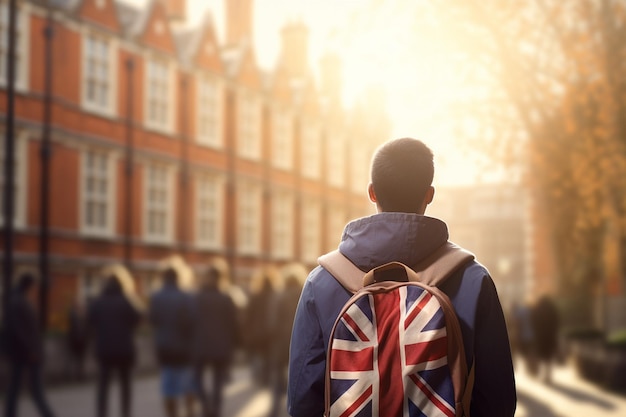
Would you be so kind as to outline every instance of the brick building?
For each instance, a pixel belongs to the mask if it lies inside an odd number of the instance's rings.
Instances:
[[[18,6],[16,62],[15,135],[16,151],[14,256],[16,268],[38,265],[42,204],[40,191],[44,181],[50,188],[49,212],[50,306],[52,326],[58,324],[59,315],[75,296],[97,286],[100,269],[113,262],[126,262],[144,295],[153,283],[162,259],[180,254],[190,265],[200,268],[219,257],[230,264],[234,279],[243,287],[259,267],[297,262],[312,268],[319,254],[336,247],[346,221],[372,212],[365,195],[369,161],[374,148],[389,135],[389,124],[376,96],[365,96],[349,110],[341,104],[341,59],[329,53],[320,61],[319,78],[308,62],[307,27],[294,21],[281,28],[282,50],[276,66],[268,71],[257,67],[252,40],[252,0],[226,1],[226,40],[220,44],[210,11],[196,28],[184,24],[185,0],[151,0],[141,9],[113,0],[20,0]],[[7,3],[0,3],[0,45],[0,121],[6,113]],[[42,139],[46,126],[46,102],[50,103],[51,174],[41,179]],[[50,95],[46,94],[46,74],[51,76]],[[52,33],[49,45],[45,33]]]

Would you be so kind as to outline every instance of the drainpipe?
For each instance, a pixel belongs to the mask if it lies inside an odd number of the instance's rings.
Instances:
[[[124,263],[127,269],[131,270],[132,262],[132,236],[133,214],[133,196],[134,154],[133,131],[133,93],[134,88],[133,84],[134,62],[133,58],[129,57],[126,61],[127,81],[127,95],[126,100],[127,104],[126,127],[126,157],[125,174],[126,178],[125,215],[124,259]]]
[[[16,19],[16,0],[10,0],[9,5],[9,22],[7,38],[8,42],[7,77],[7,108],[6,121],[5,160],[4,183],[5,187],[3,197],[4,205],[3,209],[4,235],[3,280],[3,297],[4,319],[7,323],[9,319],[9,308],[12,286],[13,268],[14,202],[14,160],[15,154],[14,131],[14,103],[15,81],[15,41]]]
[[[39,303],[40,325],[41,331],[45,332],[48,321],[48,306],[50,278],[49,273],[49,229],[50,193],[51,131],[52,109],[52,83],[53,67],[52,62],[53,48],[53,26],[52,11],[49,7],[47,15],[47,22],[43,32],[45,44],[44,102],[43,129],[40,156],[41,161],[40,182],[40,236],[39,243],[40,249],[39,268],[40,272]]]
[[[178,213],[179,219],[180,236],[179,241],[179,250],[181,254],[185,254],[187,247],[187,242],[189,226],[188,213],[186,209],[189,205],[189,191],[188,187],[189,183],[189,141],[187,129],[188,115],[187,101],[188,99],[188,78],[186,74],[181,79],[181,140],[181,174],[180,178],[181,194],[179,201],[183,202],[183,205],[179,204],[178,209],[184,212]]]

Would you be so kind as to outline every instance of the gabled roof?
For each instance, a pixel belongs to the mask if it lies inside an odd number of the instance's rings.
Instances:
[[[252,89],[261,90],[263,85],[263,81],[261,72],[257,65],[253,48],[247,43],[243,43],[239,45],[225,47],[222,51],[221,55],[225,68],[226,75],[235,80],[241,85]]]
[[[216,29],[212,13],[206,10],[200,23],[196,28],[180,30],[176,33],[176,42],[183,62],[187,64],[193,64],[203,66],[208,69],[212,69],[221,72],[223,71],[223,67],[222,58],[219,49],[219,42],[216,35]],[[212,53],[208,55],[207,50],[208,42],[212,43]]]

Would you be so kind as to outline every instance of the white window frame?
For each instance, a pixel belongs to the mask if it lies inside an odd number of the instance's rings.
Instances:
[[[196,233],[195,240],[198,247],[202,249],[221,249],[223,245],[224,204],[225,196],[224,189],[225,179],[221,176],[210,174],[204,174],[196,177],[195,186],[195,209]],[[213,222],[214,236],[203,238],[201,234],[202,225],[204,221]],[[204,198],[213,198],[213,212],[207,212],[202,209]],[[202,187],[208,183],[214,188],[212,191],[213,195],[206,196],[206,190]]]
[[[223,148],[223,130],[224,88],[223,81],[214,75],[201,74],[197,74],[196,78],[197,82],[196,109],[196,131],[198,144],[218,149]],[[212,126],[211,132],[207,132],[202,122],[208,119],[213,121],[208,124]],[[207,102],[211,102],[211,104],[207,106]],[[206,93],[209,89],[210,94]]]
[[[322,226],[321,205],[319,201],[311,198],[305,198],[301,210],[301,228],[302,232],[301,241],[301,257],[303,262],[308,263],[315,263],[321,252],[321,236]]]
[[[81,174],[79,178],[80,196],[80,232],[86,235],[105,237],[111,237],[115,235],[116,212],[117,180],[116,172],[117,160],[113,153],[99,149],[89,148],[85,148],[81,154]],[[97,154],[106,158],[106,171],[104,175],[104,179],[107,185],[105,195],[91,195],[87,189],[87,182],[89,178],[89,173],[88,160],[89,154]],[[91,199],[105,204],[105,211],[106,225],[91,225],[87,223],[87,205]]]
[[[335,187],[342,187],[345,185],[346,177],[345,155],[346,151],[346,145],[342,135],[331,134],[327,139],[326,159],[327,161],[326,171],[328,184]]]
[[[262,113],[261,98],[255,93],[245,89],[240,89],[237,101],[237,118],[236,122],[237,130],[237,145],[239,156],[249,159],[257,161],[261,159]]]
[[[255,184],[251,182],[241,182],[237,188],[237,240],[238,252],[242,255],[257,255],[261,253],[262,213],[262,188],[260,184]]]
[[[274,259],[279,260],[288,260],[292,259],[294,254],[295,218],[295,199],[292,193],[285,192],[276,192],[273,196],[271,204],[271,254]]]
[[[143,115],[145,126],[149,129],[168,134],[173,133],[174,129],[175,96],[176,88],[174,64],[168,59],[147,55],[144,60],[145,65],[144,78],[144,115]],[[159,84],[166,83],[164,97],[158,97],[158,102],[165,105],[164,112],[161,118],[154,118],[151,111],[151,102],[157,98],[153,95],[159,90],[153,87],[152,81],[154,77],[155,66],[161,66],[160,70],[165,70],[165,74],[164,79],[158,80]]]
[[[174,168],[164,163],[146,163],[144,167],[143,184],[144,204],[142,209],[143,215],[143,236],[146,241],[150,243],[172,243],[174,235],[174,203],[175,199],[174,190],[174,180],[175,182]],[[164,170],[165,174],[165,204],[154,204],[150,199],[151,184],[150,171],[155,168]],[[150,230],[150,216],[151,210],[165,210],[164,228],[164,232],[160,234]]]
[[[14,177],[14,184],[15,188],[14,197],[14,227],[21,228],[26,225],[26,213],[28,192],[26,188],[28,183],[28,150],[29,142],[25,132],[15,134],[14,150],[15,166]],[[4,157],[6,134],[3,130],[0,130],[0,135],[3,135],[0,139],[0,165],[2,172],[0,172],[0,183],[4,184],[4,168],[5,166]],[[0,186],[0,226],[4,226],[4,186]]]
[[[292,113],[284,108],[277,107],[273,109],[272,118],[272,162],[273,166],[280,169],[289,170],[293,169],[294,127],[294,118]]]
[[[82,105],[85,110],[109,117],[115,116],[117,112],[117,69],[118,46],[115,40],[102,35],[96,34],[90,31],[85,31],[82,38],[82,53],[81,57],[82,65],[81,96]],[[94,100],[90,99],[88,83],[93,78],[89,72],[89,59],[92,55],[88,52],[90,41],[103,43],[107,46],[106,60],[107,72],[105,81],[98,79],[98,83],[102,84],[106,83],[107,90],[105,96],[106,103],[101,103],[99,97]]]
[[[319,127],[312,124],[307,124],[302,132],[301,149],[301,173],[306,178],[317,180],[321,178],[321,151],[322,145],[321,134],[321,130]]]
[[[15,67],[15,87],[17,91],[27,91],[29,87],[30,65],[29,61],[30,49],[30,17],[29,8],[24,5],[17,5],[17,23],[16,28],[17,42],[15,52],[18,57],[17,65]],[[8,2],[0,3],[0,39],[5,39],[7,36],[9,8]],[[5,56],[8,55],[8,41],[4,47],[0,41],[0,49],[6,49],[0,54],[3,56],[0,60],[0,87],[6,87],[7,83],[6,64],[6,60]]]

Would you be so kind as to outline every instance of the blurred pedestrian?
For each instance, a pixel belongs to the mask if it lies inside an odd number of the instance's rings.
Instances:
[[[531,300],[529,297],[524,303],[514,305],[513,318],[514,328],[513,333],[516,334],[517,349],[525,365],[528,372],[532,375],[536,374],[537,370],[537,362],[535,349],[534,332],[531,317]]]
[[[95,350],[98,363],[98,376],[96,406],[97,417],[103,417],[107,415],[109,389],[112,373],[117,372],[121,388],[121,417],[129,417],[131,413],[132,392],[131,375],[136,355],[134,343],[134,336],[141,317],[140,307],[137,303],[132,285],[132,279],[125,269],[119,267],[107,275],[101,292],[89,308],[88,321],[95,337]]]
[[[544,295],[538,299],[531,312],[531,319],[534,336],[534,344],[535,352],[538,363],[538,370],[543,373],[544,382],[551,383],[552,364],[558,351],[558,337],[560,320],[558,310],[554,302],[549,295]]]
[[[280,405],[283,404],[284,413],[286,410],[286,402],[281,404],[282,397],[286,393],[287,383],[287,371],[289,359],[289,351],[290,341],[294,317],[302,288],[302,281],[296,274],[289,274],[285,280],[284,288],[279,298],[276,331],[276,336],[273,342],[273,365],[274,385],[272,406],[270,414],[271,417],[278,417],[281,413],[281,409]]]
[[[194,389],[191,365],[192,317],[191,295],[181,290],[179,283],[179,275],[176,269],[170,267],[163,272],[163,284],[160,290],[154,293],[150,300],[150,321],[154,329],[154,339],[157,356],[161,370],[161,390],[167,417],[176,417],[178,413],[178,401],[183,400],[188,416],[193,415],[194,397]]]
[[[67,320],[67,329],[66,340],[68,356],[68,377],[72,379],[82,380],[84,376],[84,364],[89,338],[89,332],[88,328],[86,300],[82,298],[77,298],[69,309]]]
[[[194,373],[204,417],[220,417],[222,405],[223,388],[227,379],[238,337],[237,314],[236,308],[231,297],[220,290],[220,279],[222,278],[218,269],[211,267],[201,279],[200,287],[193,304],[195,329],[194,333],[193,352],[195,367]],[[212,379],[211,394],[208,396],[204,384],[204,373],[206,367],[212,371]]]
[[[40,415],[46,417],[50,417],[54,415],[46,399],[42,381],[42,371],[44,359],[43,341],[35,311],[28,299],[29,295],[35,286],[36,280],[32,274],[26,273],[19,276],[17,285],[11,297],[9,308],[9,321],[5,330],[7,355],[9,359],[10,368],[9,372],[10,376],[8,388],[6,395],[5,417],[14,417],[18,415],[17,404],[23,376],[26,374],[29,380],[32,399]]]
[[[276,326],[278,315],[276,299],[277,297],[274,291],[274,285],[277,278],[275,272],[269,269],[264,269],[259,276],[254,279],[251,293],[247,309],[246,324],[247,347],[250,354],[253,368],[257,381],[263,385],[267,385],[271,382],[272,352],[273,341],[276,336]]]

